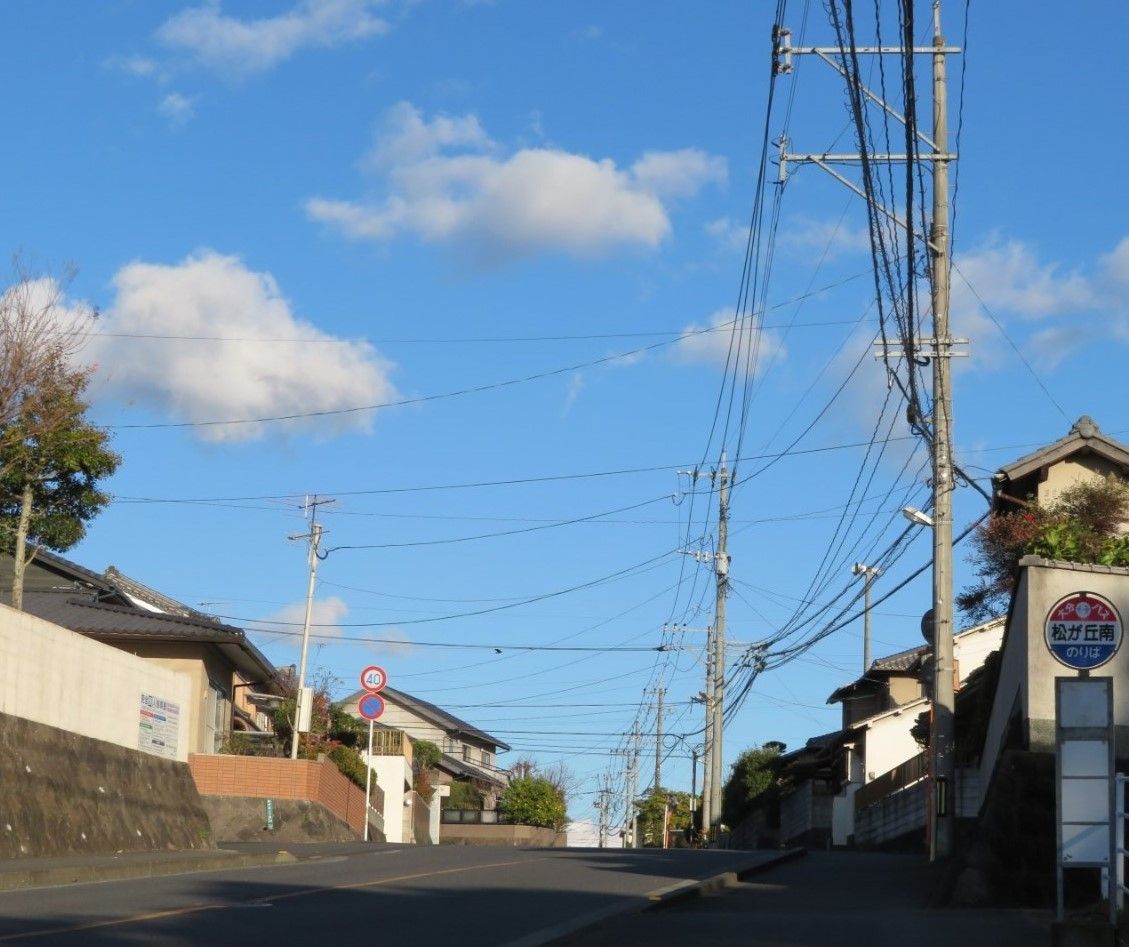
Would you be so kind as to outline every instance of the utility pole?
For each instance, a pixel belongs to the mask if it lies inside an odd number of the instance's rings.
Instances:
[[[864,576],[864,626],[863,649],[863,675],[868,671],[871,663],[871,587],[874,579],[881,573],[877,567],[868,566],[861,563],[855,563],[852,567],[852,573],[857,576]]]
[[[932,257],[932,302],[934,321],[935,355],[933,359],[933,517],[934,707],[932,740],[933,754],[935,830],[932,834],[931,858],[945,858],[952,854],[954,842],[955,808],[951,798],[955,789],[954,724],[952,557],[952,505],[953,475],[951,445],[952,396],[950,367],[953,339],[949,337],[950,259],[947,104],[946,64],[940,18],[940,0],[933,0],[933,126],[934,158],[932,223],[929,246]]]
[[[932,0],[933,33],[931,46],[854,46],[850,51],[854,57],[866,55],[930,56],[932,64],[932,128],[929,136],[915,126],[916,154],[870,154],[869,160],[881,162],[927,162],[932,165],[932,220],[927,234],[918,232],[908,213],[903,218],[832,167],[833,163],[862,161],[862,154],[789,154],[787,138],[780,139],[780,184],[785,183],[789,163],[812,164],[822,169],[863,199],[892,225],[904,228],[925,245],[930,267],[933,337],[900,340],[903,357],[931,359],[933,413],[928,431],[920,420],[914,428],[930,437],[932,450],[933,531],[933,708],[930,738],[933,799],[930,809],[930,860],[948,857],[953,851],[955,810],[952,800],[955,774],[954,737],[952,549],[952,494],[953,490],[951,358],[968,354],[955,348],[969,340],[951,337],[949,321],[950,291],[949,166],[958,156],[948,151],[946,56],[961,53],[960,47],[946,46],[941,29],[940,0]],[[774,28],[773,68],[776,74],[792,73],[794,55],[815,55],[851,82],[844,49],[838,46],[812,47],[791,46],[792,32],[778,23]],[[852,80],[858,96],[880,107],[895,120],[905,124],[907,118],[857,79]],[[915,101],[906,101],[906,113],[916,109]],[[889,352],[879,352],[885,358],[895,357]]]
[[[710,780],[711,810],[711,827],[720,825],[722,807],[721,802],[726,652],[726,601],[730,559],[727,549],[727,541],[729,510],[729,476],[726,454],[723,449],[719,469],[716,475],[719,496],[718,543],[714,566],[716,579],[715,620],[713,639],[713,691],[710,706],[712,725]]]
[[[602,849],[606,847],[608,820],[608,790],[605,777],[601,777],[601,783],[604,783],[598,791],[598,800],[596,805],[599,813],[598,843],[598,847]]]
[[[657,687],[650,692],[656,696],[656,717],[655,750],[654,787],[657,792],[661,786],[661,755],[663,734],[662,730],[663,722],[664,700],[666,689],[662,687]]]
[[[290,536],[290,540],[303,539],[308,540],[308,560],[309,576],[304,617],[295,709],[295,715],[290,756],[292,760],[297,759],[298,755],[300,732],[300,723],[304,716],[305,685],[310,627],[316,582],[317,566],[320,559],[319,546],[323,530],[316,520],[318,506],[334,502],[332,499],[319,500],[316,495],[305,506],[311,510],[311,524],[310,533]]]
[[[635,783],[635,762],[630,748],[624,750],[626,769],[624,784],[625,796],[624,848],[633,847],[632,837]]]
[[[639,723],[634,724],[633,737],[631,781],[631,804],[629,808],[630,817],[632,848],[640,848],[640,843],[638,829],[638,811],[634,803],[638,793],[638,779],[641,751],[641,735]]]
[[[713,808],[712,793],[712,763],[714,756],[714,721],[713,714],[715,677],[713,668],[715,659],[714,630],[712,624],[707,630],[706,665],[706,687],[703,700],[705,722],[702,789],[703,789],[702,814],[702,832],[707,839],[711,837]]]

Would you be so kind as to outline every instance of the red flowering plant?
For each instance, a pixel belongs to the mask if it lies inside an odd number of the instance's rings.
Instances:
[[[1015,586],[1020,560],[1024,555],[1035,555],[1054,560],[1108,565],[1129,566],[1129,538],[1126,534],[1126,525],[1129,520],[1129,483],[1112,476],[1074,484],[1046,506],[1032,500],[1019,511],[995,515],[974,534],[973,549],[968,558],[975,567],[978,583],[963,590],[956,598],[957,607],[972,621],[983,621],[1006,610]]]

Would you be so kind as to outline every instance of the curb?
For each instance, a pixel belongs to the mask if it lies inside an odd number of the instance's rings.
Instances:
[[[0,872],[0,892],[86,883],[122,880],[209,871],[292,864],[299,860],[287,851],[263,854],[219,854],[147,861],[101,861],[83,865],[36,868]]]
[[[682,902],[716,893],[735,886],[746,879],[807,854],[805,848],[792,848],[775,857],[731,871],[724,872],[699,881],[689,880],[675,883],[602,910],[594,912],[508,942],[502,947],[546,947],[568,943],[576,936],[590,930],[611,919],[661,910]]]

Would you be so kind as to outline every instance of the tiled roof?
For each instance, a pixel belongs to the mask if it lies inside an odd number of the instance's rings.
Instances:
[[[874,660],[871,665],[870,671],[899,673],[915,670],[920,664],[921,660],[928,654],[929,648],[925,645]]]
[[[1068,435],[999,469],[994,478],[998,481],[1016,480],[1039,468],[1055,462],[1082,450],[1088,450],[1103,456],[1114,462],[1129,468],[1129,447],[1104,435],[1096,423],[1087,416],[1083,416],[1072,427]]]
[[[69,591],[32,591],[25,593],[23,607],[28,613],[73,631],[102,640],[132,639],[162,641],[191,641],[220,645],[241,673],[268,683],[278,675],[272,664],[247,637],[244,630],[202,617],[188,617],[150,612],[135,607],[105,604]]]
[[[105,570],[104,577],[120,591],[131,598],[140,600],[144,605],[164,613],[187,617],[208,618],[205,614],[151,588],[121,572],[112,565]]]

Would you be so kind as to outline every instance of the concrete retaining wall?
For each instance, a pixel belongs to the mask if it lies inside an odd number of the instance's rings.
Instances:
[[[0,857],[28,857],[177,849],[214,849],[210,826],[187,765],[0,712]]]
[[[551,829],[524,825],[513,825],[449,824],[443,823],[440,828],[439,844],[510,847],[566,847],[566,834],[555,832]]]
[[[152,664],[134,656],[9,607],[0,605],[0,712],[80,735],[184,762],[189,752],[189,723],[198,709],[192,705],[190,683],[184,675]]]
[[[265,799],[239,796],[203,796],[202,802],[218,842],[268,841],[277,843],[355,841],[357,836],[353,829],[319,803],[305,800],[287,799],[272,800],[273,829],[266,829]],[[383,836],[369,836],[375,841],[384,841]]]

